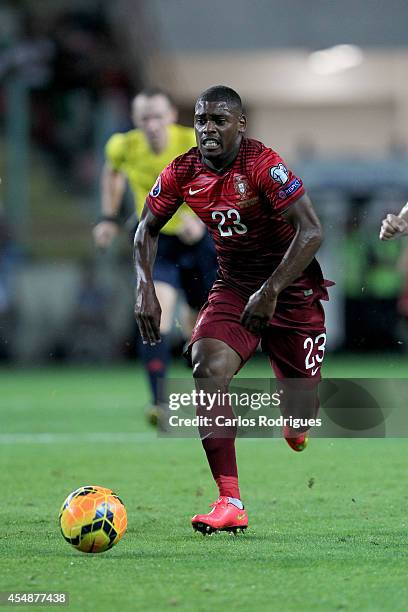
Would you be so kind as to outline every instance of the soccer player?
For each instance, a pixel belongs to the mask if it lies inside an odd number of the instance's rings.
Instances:
[[[392,214],[388,214],[382,221],[379,238],[384,241],[403,236],[408,234],[408,203],[406,203],[401,210],[398,215]]]
[[[108,248],[119,231],[118,215],[128,179],[133,192],[137,211],[140,215],[149,189],[165,166],[175,157],[195,144],[194,130],[175,123],[178,114],[168,94],[157,87],[140,92],[134,99],[132,105],[132,119],[137,128],[124,133],[115,133],[106,144],[106,162],[103,169],[101,184],[102,200],[102,218],[93,231],[96,245],[101,248]],[[152,395],[152,404],[148,412],[149,419],[154,423],[160,410],[162,382],[166,375],[170,353],[167,339],[173,320],[178,290],[183,288],[190,310],[190,333],[199,308],[203,305],[213,280],[215,271],[215,261],[213,246],[203,223],[184,205],[161,230],[156,264],[153,273],[155,291],[162,310],[160,343],[146,343],[141,346],[140,354],[149,378]]]
[[[320,300],[328,298],[326,286],[332,283],[323,279],[321,269],[314,256],[322,241],[321,226],[301,180],[290,171],[277,153],[260,142],[245,137],[246,121],[239,95],[227,86],[214,86],[202,93],[196,101],[194,119],[197,147],[178,157],[164,169],[147,198],[135,239],[135,262],[137,281],[135,316],[144,340],[152,344],[159,341],[160,309],[152,280],[152,270],[159,231],[183,201],[187,203],[209,228],[216,246],[219,270],[207,302],[200,311],[190,344],[193,372],[197,387],[208,392],[226,392],[233,376],[253,354],[260,339],[278,378],[303,378],[315,388],[319,381],[326,340],[323,309]],[[216,530],[234,530],[247,527],[248,517],[241,500],[235,451],[235,428],[231,427],[228,435],[201,428],[201,439],[219,494],[211,513],[193,516],[192,526],[206,534]],[[288,429],[283,433],[294,450],[303,450],[307,439],[307,428],[300,430]],[[317,393],[309,406],[302,406],[303,415],[315,416]],[[233,416],[231,407],[214,406],[213,414],[228,412]],[[199,411],[205,414],[205,405]]]

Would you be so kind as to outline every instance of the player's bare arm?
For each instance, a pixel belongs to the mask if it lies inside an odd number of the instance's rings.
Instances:
[[[136,299],[134,313],[144,343],[147,343],[153,346],[160,341],[160,330],[161,308],[155,291],[152,274],[157,251],[158,240],[160,231],[167,221],[157,217],[151,212],[147,205],[145,205],[139,222],[134,241],[134,262],[136,274]]]
[[[93,234],[96,246],[104,249],[109,247],[119,231],[119,226],[117,220],[121,204],[126,188],[126,178],[123,173],[115,170],[111,167],[109,163],[105,163],[102,171],[101,180],[101,221],[94,227]]]
[[[261,288],[250,297],[243,312],[241,321],[245,328],[254,333],[260,333],[273,316],[279,294],[284,289],[300,276],[312,260],[322,242],[323,236],[320,222],[314,210],[310,198],[305,194],[289,207],[282,215],[295,227],[296,233],[281,262],[269,279],[263,284]]]
[[[379,238],[384,241],[403,236],[408,234],[408,203],[406,203],[398,215],[389,214],[383,219],[380,230]]]

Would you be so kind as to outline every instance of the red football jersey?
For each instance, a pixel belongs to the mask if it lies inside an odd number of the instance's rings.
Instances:
[[[303,182],[290,171],[276,152],[256,140],[243,138],[238,155],[232,165],[222,173],[211,170],[202,160],[200,153],[196,147],[172,161],[160,175],[146,200],[148,206],[155,216],[168,219],[184,201],[207,226],[215,243],[219,268],[217,284],[225,284],[246,297],[258,290],[279,264],[290,245],[295,233],[293,226],[282,216],[283,212],[304,193]],[[279,295],[279,301],[292,303],[318,292],[319,297],[326,297],[320,265],[314,259],[299,278]]]

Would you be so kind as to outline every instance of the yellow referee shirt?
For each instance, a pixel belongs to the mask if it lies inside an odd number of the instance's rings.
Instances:
[[[161,171],[176,157],[184,153],[196,144],[194,130],[177,124],[168,125],[168,144],[165,150],[156,155],[151,149],[143,131],[136,129],[123,133],[115,133],[108,141],[105,148],[106,159],[114,170],[119,171],[126,175],[134,195],[137,214],[140,216],[147,196]],[[181,211],[191,214],[191,210],[184,204],[161,230],[167,234],[174,235],[179,231],[181,224]]]

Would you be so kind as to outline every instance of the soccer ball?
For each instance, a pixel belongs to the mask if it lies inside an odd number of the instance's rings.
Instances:
[[[72,492],[66,499],[61,508],[59,516],[59,522],[62,534],[65,540],[75,548],[80,551],[88,553],[101,553],[111,548],[123,537],[127,527],[127,516],[125,507],[117,495],[110,489],[98,486],[83,486]]]

